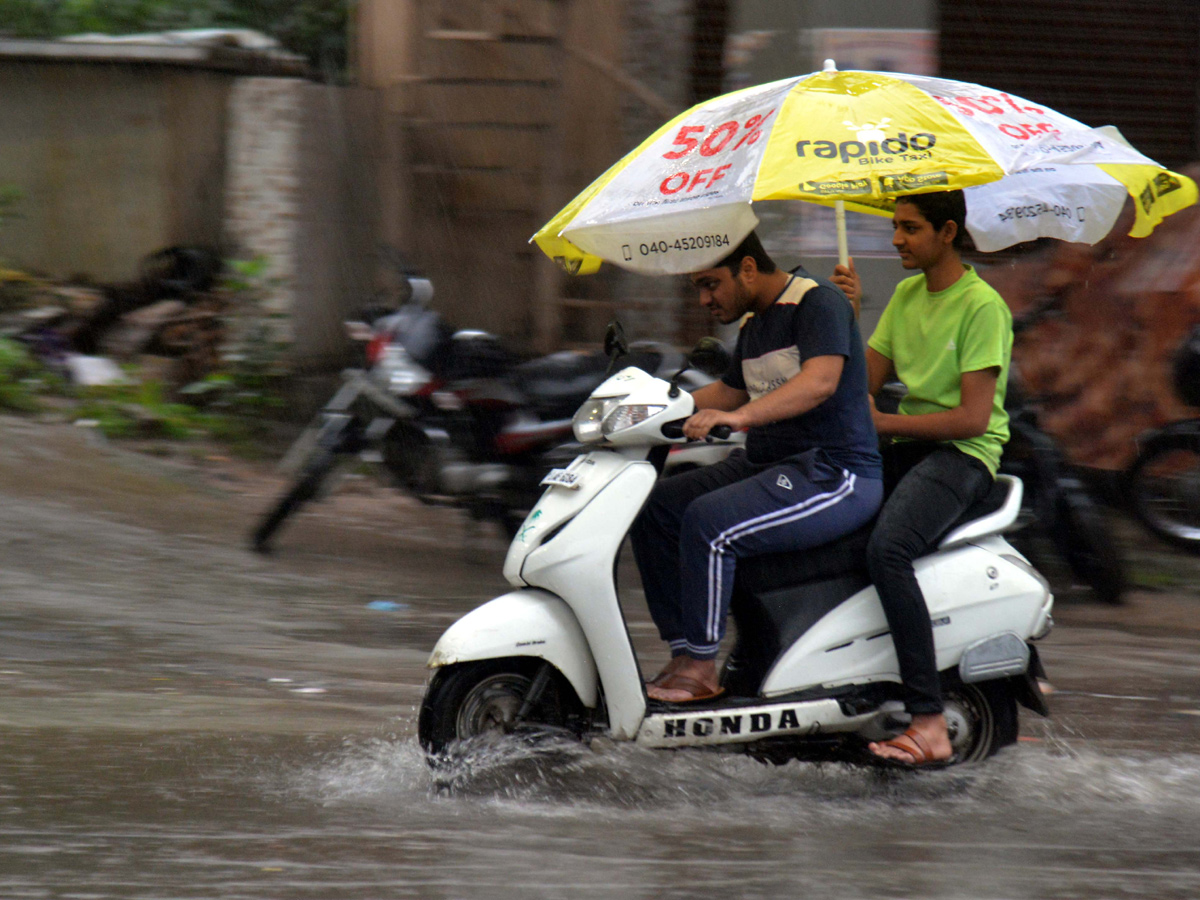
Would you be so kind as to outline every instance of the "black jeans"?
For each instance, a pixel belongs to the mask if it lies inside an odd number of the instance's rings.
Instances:
[[[889,492],[868,544],[867,559],[870,575],[879,595],[889,625],[898,660],[907,711],[913,714],[937,714],[943,709],[930,616],[913,568],[914,560],[932,551],[958,518],[989,491],[994,479],[984,463],[948,444],[902,442],[885,449],[885,482]]]

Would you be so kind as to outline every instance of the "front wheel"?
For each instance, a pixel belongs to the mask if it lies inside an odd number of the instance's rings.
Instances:
[[[321,448],[304,468],[302,472],[262,519],[250,538],[252,548],[259,553],[269,552],[271,538],[287,518],[304,504],[317,496],[323,483],[335,465],[338,455],[331,450]]]
[[[432,679],[422,703],[418,723],[418,737],[423,748],[432,756],[443,755],[452,744],[473,739],[502,738],[520,731],[578,733],[583,711],[574,691],[557,670],[541,660],[533,658],[509,658],[465,663],[439,669]],[[536,694],[528,704],[532,691]]]
[[[1150,442],[1135,461],[1129,472],[1128,490],[1135,515],[1150,531],[1174,546],[1200,554],[1200,435],[1176,434],[1161,437]]]
[[[1015,693],[1007,679],[966,684],[955,677],[948,680],[943,689],[943,704],[951,742],[957,762],[978,762],[990,757],[1003,747],[1015,743],[1018,735],[1018,717]]]

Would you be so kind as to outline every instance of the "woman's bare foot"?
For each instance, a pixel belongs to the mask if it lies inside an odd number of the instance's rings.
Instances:
[[[870,752],[879,757],[914,766],[919,766],[948,760],[954,754],[949,738],[947,726],[944,714],[913,715],[911,725],[903,735],[889,741],[869,743]]]

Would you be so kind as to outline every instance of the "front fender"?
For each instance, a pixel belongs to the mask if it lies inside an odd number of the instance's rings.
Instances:
[[[431,669],[463,662],[521,656],[541,658],[553,665],[567,678],[585,707],[595,708],[598,701],[598,672],[592,653],[576,616],[563,600],[549,592],[537,589],[520,589],[498,597],[468,613],[447,629],[434,647],[427,664]]]

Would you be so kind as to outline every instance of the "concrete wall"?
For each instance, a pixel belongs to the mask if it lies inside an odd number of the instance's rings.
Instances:
[[[233,78],[219,73],[162,66],[53,63],[0,59],[0,184],[13,185],[22,193],[15,218],[0,232],[0,257],[16,265],[58,278],[82,274],[103,282],[135,278],[140,258],[167,245],[182,243],[215,245],[220,240],[225,151],[224,108]]]
[[[55,279],[83,278],[107,284],[137,279],[140,260],[154,251],[176,244],[205,245],[242,258],[264,256],[269,262],[268,311],[279,315],[280,335],[293,341],[292,361],[298,369],[337,368],[348,352],[341,322],[370,296],[378,229],[377,96],[362,91],[318,85],[301,78],[250,77],[198,67],[126,61],[118,63],[0,57],[0,185],[15,185],[21,195],[13,217],[0,231],[0,260]]]

